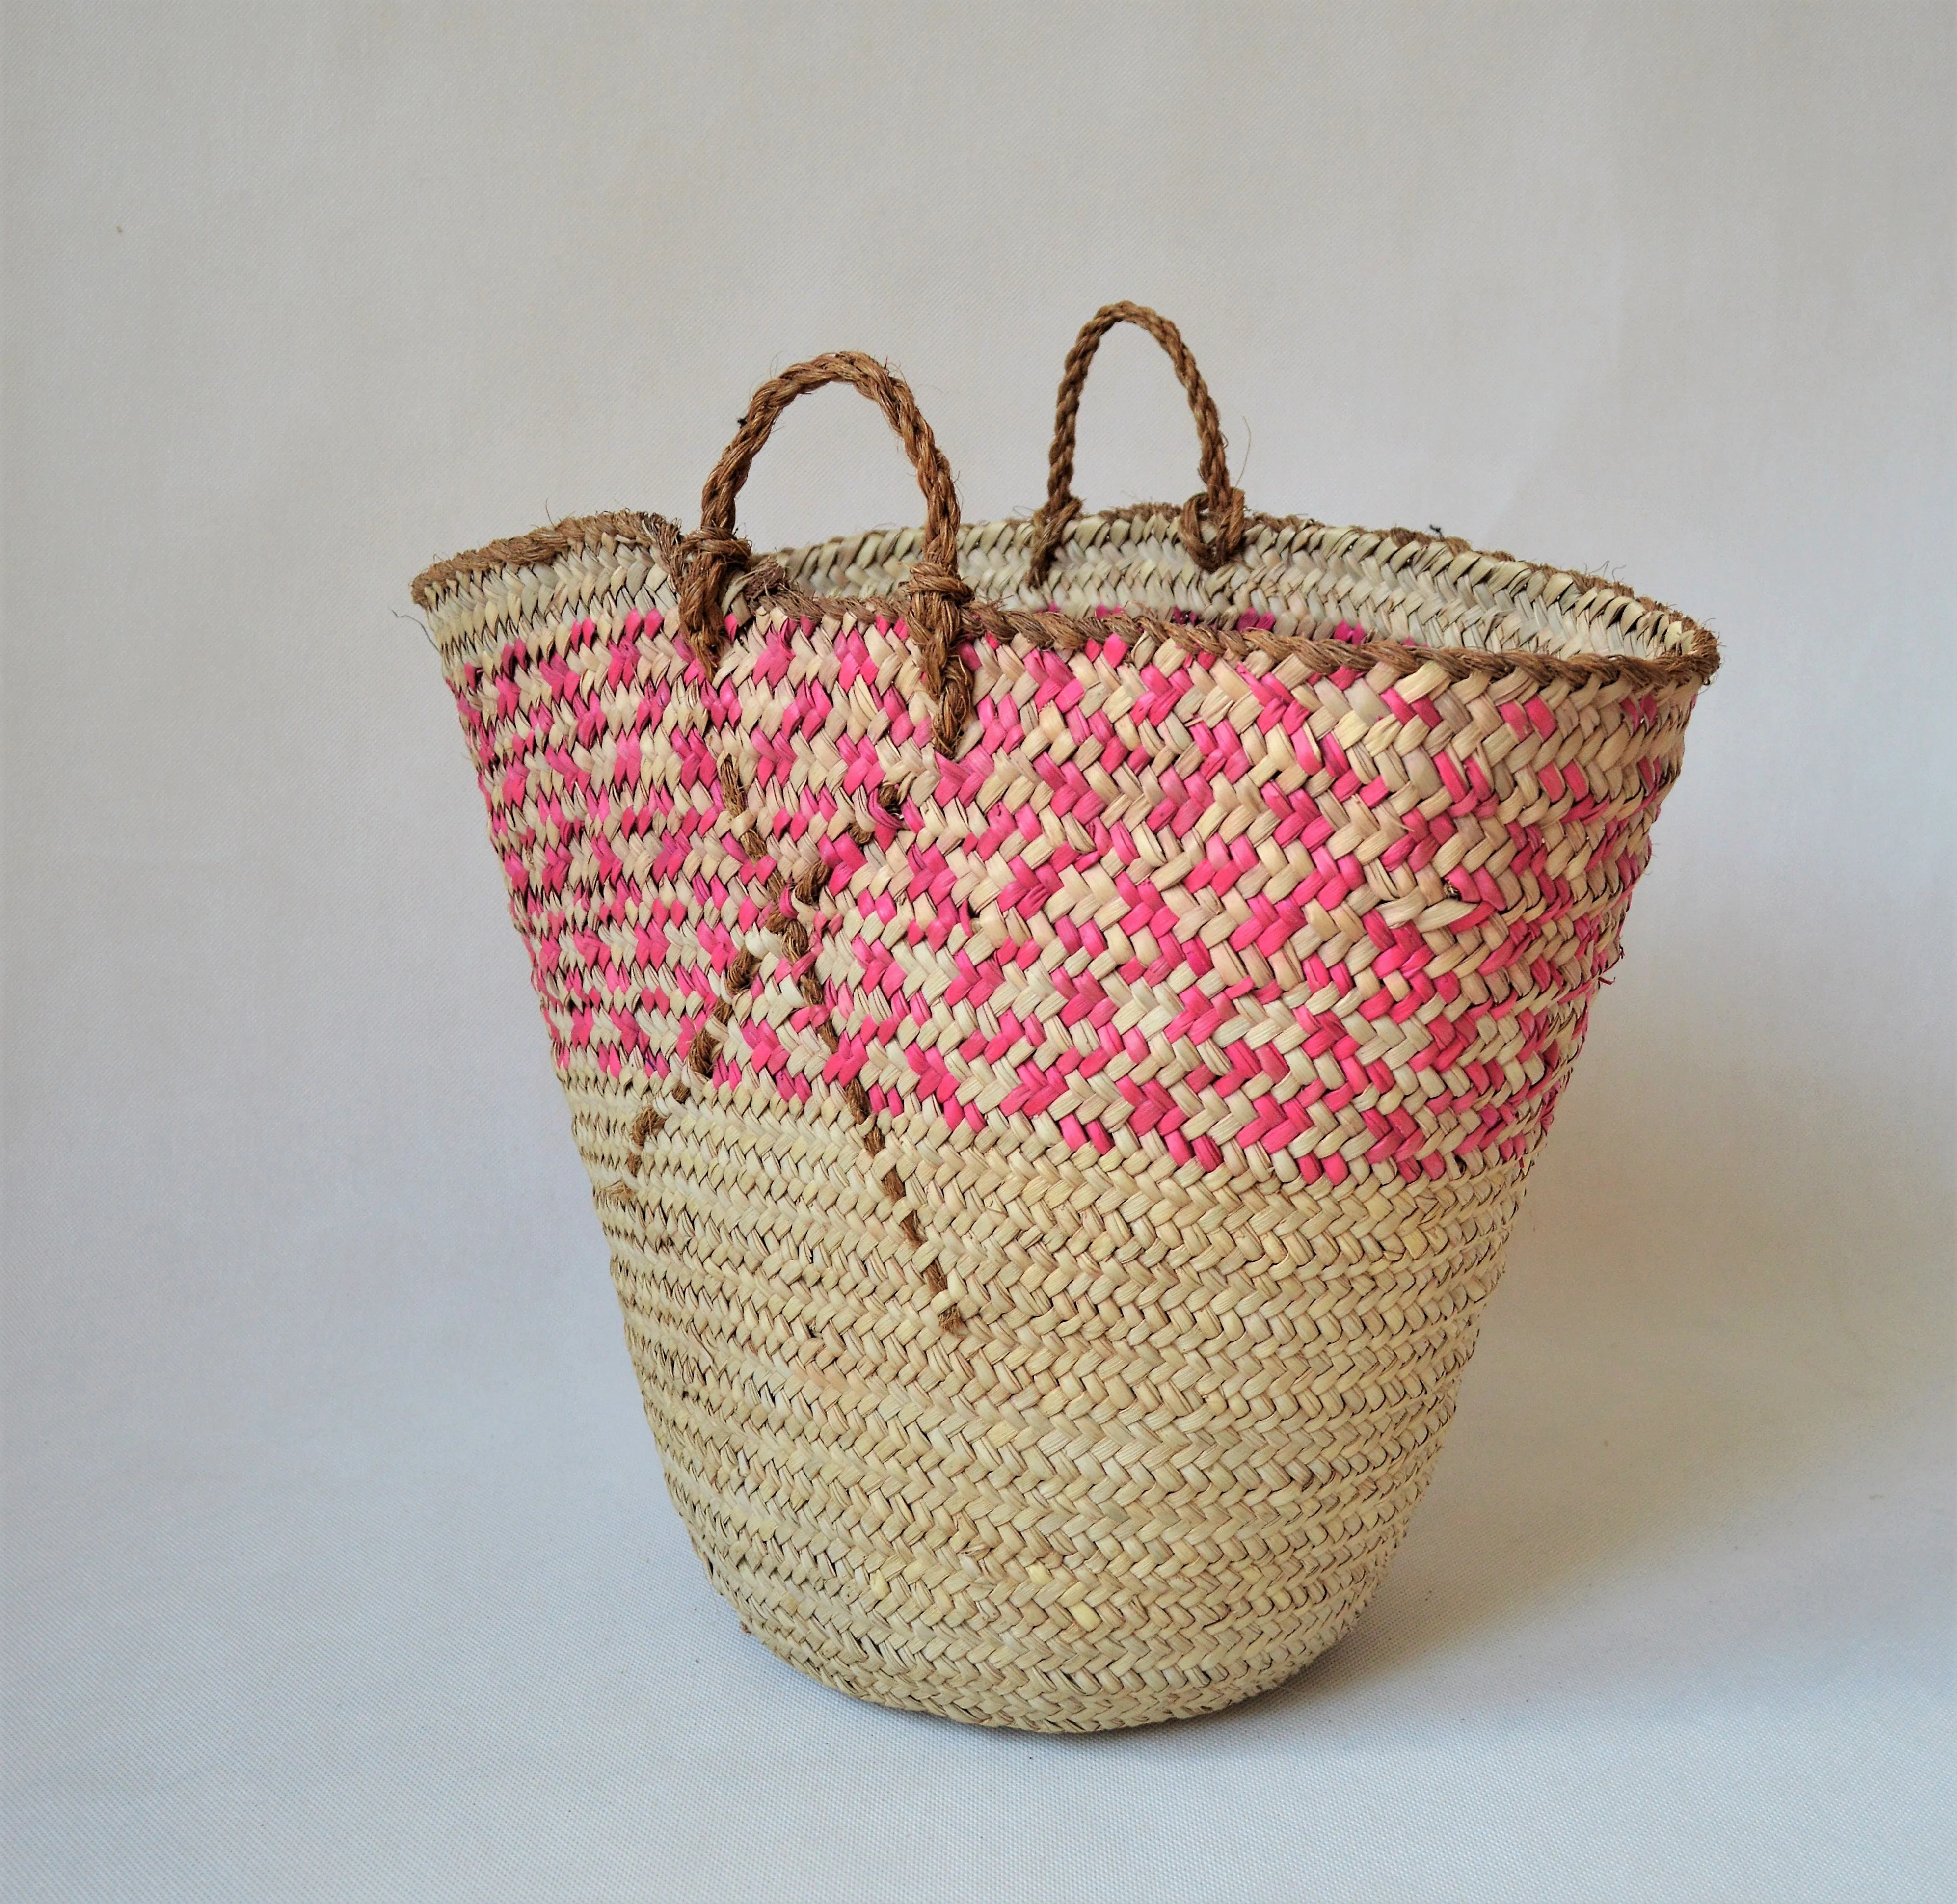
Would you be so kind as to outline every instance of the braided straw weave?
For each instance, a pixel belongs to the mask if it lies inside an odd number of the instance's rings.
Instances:
[[[1246,514],[1228,480],[1213,406],[1172,326],[1118,305],[1089,324],[1067,367],[1048,500],[1036,519],[962,528],[949,470],[904,385],[866,357],[824,357],[764,384],[706,491],[696,533],[636,514],[580,519],[438,565],[417,580],[464,726],[610,1251],[629,1344],[672,1495],[716,1586],[782,1658],[865,1698],[992,1725],[1088,1731],[1214,1710],[1282,1681],[1347,1630],[1380,1577],[1429,1475],[1535,1150],[1580,1044],[1715,644],[1691,621],[1612,584],[1430,537]],[[920,473],[927,525],[755,560],[734,532],[734,496],[778,413],[801,391],[842,380],[882,405]],[[1070,492],[1074,407],[1095,343],[1124,318],[1165,342],[1190,391],[1204,448],[1205,488],[1190,504],[1084,515]]]

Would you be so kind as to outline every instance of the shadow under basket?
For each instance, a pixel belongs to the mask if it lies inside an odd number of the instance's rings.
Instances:
[[[838,356],[786,374],[760,391],[688,538],[656,516],[584,518],[439,565],[416,584],[461,714],[606,1237],[629,1345],[672,1496],[716,1587],[782,1659],[857,1696],[991,1725],[1090,1731],[1213,1711],[1284,1681],[1351,1626],[1380,1579],[1430,1475],[1535,1151],[1577,1052],[1715,646],[1695,625],[1617,586],[1424,536],[1244,514],[1216,482],[1190,505],[1086,515],[1063,492],[1033,520],[960,527],[948,472],[902,385],[867,359]],[[883,402],[919,468],[928,524],[753,559],[732,534],[732,495],[775,415],[800,390],[840,379]]]

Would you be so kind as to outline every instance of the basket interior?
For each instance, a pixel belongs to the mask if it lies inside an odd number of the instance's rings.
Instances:
[[[1709,640],[1693,621],[1612,583],[1473,549],[1454,539],[1335,528],[1298,519],[1249,518],[1241,558],[1205,574],[1182,545],[1175,514],[1146,508],[1077,519],[1060,547],[1042,586],[1028,586],[1032,526],[1023,520],[964,526],[960,533],[960,570],[980,599],[1025,610],[1054,609],[1077,615],[1124,609],[1218,628],[1271,629],[1281,634],[1339,630],[1424,646],[1560,656],[1621,656],[1651,660],[1684,657]],[[921,530],[911,527],[844,538],[774,554],[795,586],[814,596],[858,597],[896,595],[921,546]]]

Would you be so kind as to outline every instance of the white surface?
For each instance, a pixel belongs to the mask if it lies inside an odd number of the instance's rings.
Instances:
[[[1914,1898],[1949,1895],[1952,1789],[1952,14],[1948,8],[239,9],[13,7],[5,14],[5,1891],[9,1898]],[[455,723],[412,621],[397,618],[425,561],[549,514],[627,502],[690,519],[748,391],[770,369],[839,346],[887,353],[912,378],[960,473],[969,514],[1038,500],[1054,384],[1073,329],[1100,302],[1157,302],[1184,325],[1216,391],[1253,505],[1460,534],[1590,567],[1708,620],[1727,644],[1590,1044],[1538,1175],[1437,1481],[1356,1634],[1288,1688],[1209,1721],[1091,1740],[983,1734],[858,1706],[798,1678],[748,1641],[707,1589],[658,1482],[582,1181]],[[915,514],[915,491],[880,419],[838,393],[798,407],[757,467],[745,522],[764,546]],[[1081,494],[1181,497],[1195,486],[1193,436],[1165,365],[1138,336],[1104,350],[1082,419]]]

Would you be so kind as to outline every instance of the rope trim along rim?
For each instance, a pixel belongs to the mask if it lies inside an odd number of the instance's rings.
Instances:
[[[1504,551],[1477,549],[1461,539],[1400,527],[1378,531],[1325,524],[1314,518],[1246,514],[1245,550],[1257,535],[1288,536],[1304,553],[1339,545],[1347,557],[1383,555],[1389,567],[1431,574],[1477,563],[1516,569],[1502,593],[1528,596],[1530,580],[1542,585],[1535,599],[1567,612],[1606,619],[1613,602],[1675,625],[1686,642],[1681,651],[1652,657],[1604,653],[1555,656],[1513,647],[1497,650],[1421,644],[1377,637],[1362,644],[1260,629],[1235,629],[1148,615],[1093,617],[1049,610],[1008,610],[991,602],[972,602],[961,611],[966,637],[1026,638],[1038,647],[1067,653],[1114,634],[1149,633],[1203,653],[1298,657],[1331,669],[1362,662],[1400,675],[1437,665],[1453,681],[1510,669],[1541,682],[1619,682],[1651,688],[1709,682],[1721,666],[1718,638],[1694,619],[1606,577],[1528,561]],[[448,596],[483,577],[534,570],[611,545],[640,549],[669,565],[680,535],[662,517],[640,511],[617,511],[571,517],[435,562],[415,579],[412,597],[423,610],[433,613]],[[1144,503],[1073,518],[1059,547],[1086,547],[1089,531],[1159,522],[1179,536],[1183,504]],[[779,587],[763,590],[803,613],[868,612],[896,619],[906,615],[909,605],[896,596],[812,596]],[[1033,519],[1021,517],[972,528],[1032,538],[1039,533]],[[773,561],[828,545],[811,544],[764,559]]]

